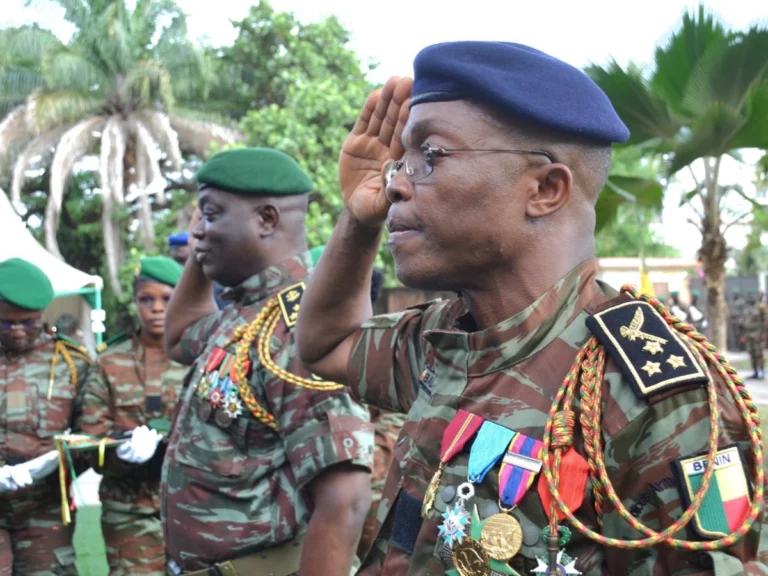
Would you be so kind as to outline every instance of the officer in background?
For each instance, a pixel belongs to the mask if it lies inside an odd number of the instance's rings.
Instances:
[[[703,333],[708,327],[708,323],[705,315],[699,304],[700,291],[694,289],[691,294],[691,302],[689,308],[690,321],[698,331]]]
[[[393,78],[369,97],[340,154],[339,179],[345,208],[305,293],[296,337],[302,359],[318,376],[347,383],[352,394],[368,403],[409,414],[397,445],[378,514],[384,520],[360,575],[493,574],[597,575],[768,574],[766,540],[760,536],[764,478],[761,440],[754,407],[742,404],[746,390],[721,357],[679,325],[656,299],[643,297],[627,286],[620,294],[598,282],[594,253],[595,203],[611,169],[611,143],[627,141],[629,133],[603,92],[582,72],[531,47],[502,42],[452,42],[426,47],[414,60],[415,79]],[[371,318],[369,279],[385,226],[400,282],[422,290],[450,290],[459,297]]]
[[[750,292],[748,302],[744,309],[741,326],[742,339],[748,351],[753,372],[752,379],[763,380],[765,376],[764,350],[768,341],[768,308],[765,303],[762,295],[755,290]]]
[[[355,560],[355,551],[370,503],[369,477],[373,454],[373,435],[367,412],[338,385],[315,377],[297,360],[293,332],[306,280],[312,265],[306,243],[305,220],[311,181],[293,159],[273,149],[245,148],[221,152],[210,159],[196,175],[200,186],[199,209],[191,230],[194,250],[169,306],[165,341],[170,358],[194,366],[172,432],[163,468],[162,512],[171,572],[190,574],[250,574],[348,576]],[[212,298],[214,280],[226,287],[223,297],[231,303],[218,313]]]
[[[108,453],[102,470],[94,461],[94,466],[103,476],[99,494],[102,507],[102,531],[105,539],[110,572],[113,576],[132,574],[164,575],[166,562],[160,513],[160,470],[165,447],[161,440],[168,432],[182,389],[186,368],[170,360],[165,354],[163,337],[166,311],[173,290],[180,278],[183,268],[172,259],[162,256],[141,258],[133,283],[133,300],[138,313],[139,330],[131,333],[123,333],[102,344],[99,369],[90,373],[79,429],[92,436],[101,437],[131,432],[131,440]]]
[[[58,474],[59,457],[52,437],[69,429],[81,407],[82,395],[91,362],[86,350],[61,334],[50,336],[42,332],[42,312],[53,300],[54,292],[50,281],[43,271],[25,260],[15,258],[0,262],[0,405],[4,408],[0,412],[0,476],[0,574],[40,574],[77,575],[74,550],[71,545],[73,526],[63,526]]]

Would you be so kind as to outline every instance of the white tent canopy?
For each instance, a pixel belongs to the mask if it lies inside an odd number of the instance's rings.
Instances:
[[[53,285],[54,291],[58,294],[75,292],[84,288],[93,288],[100,291],[103,287],[103,281],[101,277],[87,274],[67,264],[50,253],[35,239],[31,232],[27,229],[19,216],[13,208],[4,190],[0,189],[0,262],[12,258],[21,258],[35,264],[47,274]]]

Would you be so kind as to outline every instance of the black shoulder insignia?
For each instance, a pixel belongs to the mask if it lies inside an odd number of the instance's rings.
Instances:
[[[615,305],[587,319],[587,326],[616,362],[639,399],[646,399],[655,394],[681,386],[707,382],[707,375],[689,348],[649,303],[635,300]]]
[[[296,325],[300,306],[300,302],[305,289],[305,284],[300,282],[285,289],[278,293],[277,297],[281,310],[284,322],[290,328]]]

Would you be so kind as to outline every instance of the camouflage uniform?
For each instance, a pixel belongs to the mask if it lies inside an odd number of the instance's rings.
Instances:
[[[118,432],[129,431],[154,419],[172,420],[181,392],[186,368],[169,360],[162,350],[145,349],[137,339],[125,337],[104,351],[100,358],[100,369],[92,372],[89,379],[79,426],[82,431],[93,436],[102,436]],[[104,476],[100,486],[100,498],[102,505],[102,526],[111,574],[150,574],[162,576],[165,572],[165,558],[162,527],[160,520],[160,469],[165,446],[162,442],[153,458],[145,464],[137,466],[124,463],[111,452],[105,464]]]
[[[301,388],[277,378],[261,366],[253,347],[251,353],[250,386],[258,401],[276,418],[277,431],[262,424],[246,409],[228,428],[221,428],[213,420],[205,422],[198,417],[198,408],[204,401],[195,393],[202,368],[215,346],[225,345],[237,327],[254,319],[262,307],[282,289],[305,280],[311,260],[308,253],[289,259],[250,278],[241,285],[224,291],[232,303],[217,313],[202,319],[186,330],[181,343],[184,362],[195,363],[192,382],[185,392],[173,428],[162,474],[162,514],[168,554],[176,565],[186,571],[208,568],[213,564],[253,554],[261,550],[293,540],[305,532],[311,511],[302,489],[327,467],[346,461],[371,469],[373,457],[373,436],[367,411],[344,392],[320,392]],[[271,341],[271,354],[276,363],[293,374],[311,377],[298,360],[292,332],[281,320]]]
[[[84,385],[91,366],[84,349],[67,344],[67,352],[70,356],[77,374],[77,390],[72,386],[68,364],[59,356],[55,365],[51,397],[48,401],[51,364],[55,342],[50,336],[42,334],[31,350],[20,355],[0,352],[0,459],[11,465],[29,460],[54,449],[53,436],[71,428],[74,417],[80,409]],[[29,487],[0,495],[0,574],[34,575],[38,576],[76,574],[75,555],[71,543],[73,533],[72,526],[63,527],[58,474],[54,473]]]
[[[764,350],[766,343],[766,331],[768,319],[768,313],[765,303],[758,301],[745,308],[744,314],[742,318],[742,329],[743,337],[746,341],[747,347],[753,367],[757,375],[764,370]]]
[[[396,446],[395,457],[377,514],[381,527],[372,549],[365,559],[359,575],[441,575],[453,565],[437,532],[445,511],[455,503],[454,488],[467,480],[468,453],[459,453],[445,468],[433,509],[422,522],[420,511],[427,487],[438,466],[443,431],[460,408],[537,439],[543,439],[544,425],[553,399],[580,348],[591,335],[585,323],[588,316],[626,298],[595,282],[596,262],[588,261],[561,279],[556,286],[518,314],[486,330],[474,332],[461,299],[427,304],[394,314],[371,318],[360,331],[350,360],[348,380],[354,395],[381,408],[408,413],[407,420]],[[709,428],[706,392],[701,386],[689,386],[660,393],[646,400],[638,400],[613,360],[608,360],[604,385],[602,434],[607,468],[619,496],[636,517],[657,531],[682,515],[680,497],[671,476],[671,460],[706,449]],[[711,574],[713,562],[717,574],[767,574],[768,546],[757,525],[744,540],[726,552],[696,553],[659,547],[637,551],[603,548],[575,531],[566,553],[577,559],[576,569],[586,575]],[[537,567],[536,557],[546,557],[546,542],[538,533],[548,522],[536,488],[529,490],[513,513],[526,535],[522,549],[509,563],[521,575]],[[584,504],[575,515],[595,530],[616,538],[636,539],[640,536],[609,506],[604,507],[604,525],[598,530],[589,485]],[[747,437],[740,415],[730,400],[720,401],[721,434],[720,447],[734,441],[747,448]],[[468,506],[477,505],[481,519],[498,512],[498,465],[475,490],[475,496]],[[583,454],[578,425],[574,446]],[[722,385],[719,398],[728,398]]]
[[[401,430],[405,422],[405,415],[398,413],[382,410],[370,405],[369,410],[375,434],[374,464],[371,477],[372,503],[371,508],[366,519],[358,549],[358,557],[363,558],[372,544],[376,535],[378,507],[382,497],[386,479],[393,459],[395,446]]]

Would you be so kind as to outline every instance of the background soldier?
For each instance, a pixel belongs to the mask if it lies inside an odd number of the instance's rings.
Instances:
[[[292,158],[272,149],[235,149],[213,156],[199,172],[201,220],[193,223],[194,256],[189,260],[169,306],[166,339],[170,357],[195,366],[178,413],[163,469],[163,517],[171,571],[193,574],[271,574],[283,576],[300,570],[304,575],[348,576],[364,520],[370,505],[369,471],[372,463],[373,437],[367,412],[335,384],[316,379],[297,359],[292,329],[299,311],[304,282],[311,267],[304,226],[311,181]],[[220,281],[231,304],[217,314],[212,297],[212,281]]]
[[[744,573],[768,574],[759,520],[763,485],[760,437],[753,408],[743,415],[735,405],[746,392],[705,346],[674,327],[673,319],[656,300],[644,300],[630,289],[619,295],[598,283],[594,253],[595,203],[611,169],[611,143],[627,141],[629,133],[600,89],[584,73],[530,47],[501,42],[454,42],[427,47],[415,58],[415,80],[395,78],[369,97],[340,154],[339,177],[345,207],[305,294],[297,336],[302,358],[317,375],[347,383],[353,395],[383,408],[408,413],[378,513],[386,519],[359,575],[486,574],[615,575]],[[399,279],[408,287],[458,292],[460,297],[372,318],[367,286],[385,224]],[[706,556],[638,539],[640,529],[685,534],[674,522],[695,496],[701,503],[703,470],[721,486],[704,515],[695,511],[689,538],[722,538]],[[708,399],[717,396],[719,435],[710,436]],[[710,380],[699,355],[706,353],[709,372],[726,375]],[[565,526],[564,510],[577,512]],[[641,503],[632,513],[625,505]]]
[[[750,357],[750,361],[753,369],[752,379],[764,380],[765,374],[764,351],[767,342],[768,326],[768,311],[762,295],[755,292],[750,294],[748,303],[744,310],[742,321],[742,337]]]
[[[111,575],[148,574],[161,576],[165,574],[165,549],[160,514],[160,472],[165,445],[155,452],[159,438],[149,430],[166,435],[180,396],[186,368],[168,359],[163,348],[164,325],[168,301],[181,275],[182,267],[170,258],[158,256],[141,259],[133,284],[134,302],[138,311],[139,329],[136,333],[123,333],[104,345],[100,359],[100,369],[91,372],[84,400],[83,415],[79,422],[80,429],[89,435],[100,437],[132,431],[135,438],[108,454],[100,487],[100,498],[102,505],[102,529],[107,547]]]
[[[52,286],[46,274],[34,265],[21,259],[11,259],[0,263],[0,406],[0,459],[4,465],[0,470],[0,574],[48,575],[77,574],[74,551],[71,546],[72,526],[62,526],[61,499],[56,472],[58,468],[58,452],[54,449],[53,436],[69,429],[80,406],[81,397],[89,370],[90,360],[85,349],[59,335],[52,337],[42,333],[42,313],[55,297]]]

